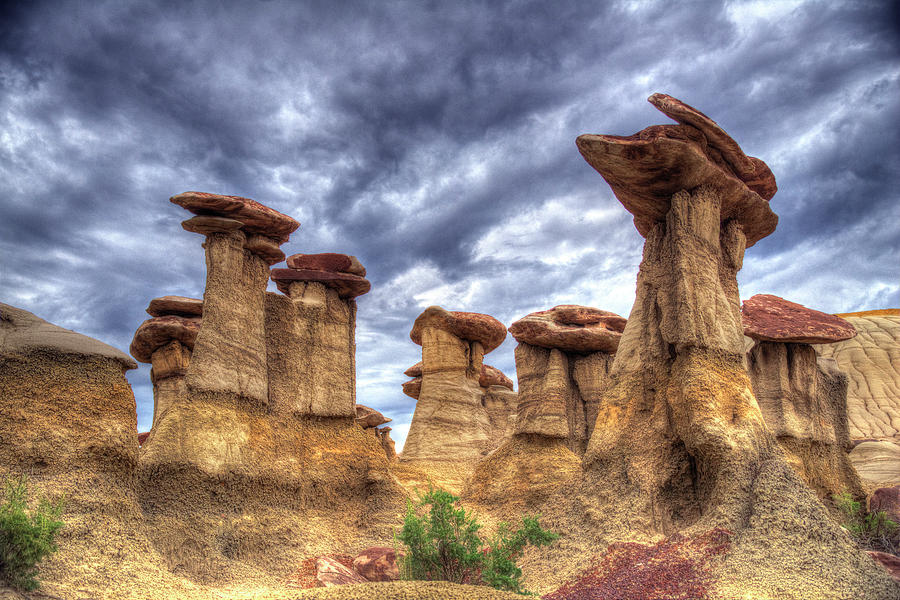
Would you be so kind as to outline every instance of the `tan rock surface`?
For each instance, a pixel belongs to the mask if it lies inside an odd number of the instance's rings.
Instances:
[[[900,442],[900,310],[875,311],[842,315],[859,333],[855,338],[832,344],[815,345],[816,350],[820,356],[834,359],[841,370],[846,371],[850,379],[848,393],[848,410],[851,439],[882,438]]]
[[[856,445],[850,453],[850,459],[858,474],[869,487],[882,487],[900,484],[900,444],[887,440],[865,441]]]
[[[479,377],[479,385],[484,388],[487,388],[494,385],[505,387],[510,390],[513,390],[513,381],[500,370],[492,366],[483,364],[480,376]]]

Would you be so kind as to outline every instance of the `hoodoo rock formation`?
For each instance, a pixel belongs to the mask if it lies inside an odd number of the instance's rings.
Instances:
[[[602,386],[627,320],[611,312],[577,305],[561,305],[549,310],[532,313],[513,323],[508,330],[518,342],[515,353],[519,390],[514,435],[477,466],[465,493],[467,498],[485,504],[515,503],[529,505],[538,504],[580,471],[580,457],[584,452],[597,415]]]
[[[184,394],[186,390],[184,381],[200,325],[202,313],[202,300],[175,296],[165,296],[151,301],[146,311],[153,317],[141,324],[135,334],[130,349],[131,354],[137,361],[152,364],[150,376],[153,387],[154,410],[152,424],[157,423],[157,416],[166,410],[176,398]]]
[[[855,445],[851,453],[850,458],[863,480],[874,486],[887,486],[900,484],[900,309],[885,309],[836,315],[851,324],[858,333],[856,337],[835,343],[814,346],[821,357],[835,359],[839,368],[849,375],[849,383],[847,405],[850,435]]]
[[[823,500],[846,490],[856,497],[865,496],[859,478],[847,455],[851,446],[847,421],[847,376],[838,369],[834,361],[818,357],[810,343],[836,342],[857,335],[851,324],[841,319],[771,295],[757,295],[743,302],[742,311],[744,335],[756,341],[746,355],[747,367],[753,390],[767,425],[787,454],[789,462]]]
[[[416,378],[404,385],[404,392],[418,400],[401,457],[403,461],[424,460],[447,461],[472,461],[486,454],[497,443],[495,428],[485,406],[484,391],[479,380],[491,381],[488,371],[483,369],[483,357],[502,343],[506,335],[506,328],[493,317],[478,313],[447,311],[435,305],[426,309],[416,320],[410,335],[411,339],[422,347],[422,363],[407,370],[407,374]]]
[[[835,597],[836,588],[845,596],[876,598],[898,593],[896,585],[831,520],[826,508],[793,470],[765,422],[743,365],[743,337],[736,272],[741,268],[745,249],[772,232],[778,220],[767,203],[776,190],[774,177],[762,161],[746,155],[714,121],[684,103],[663,94],[653,94],[648,101],[680,124],[653,126],[631,136],[581,135],[576,146],[589,164],[599,172],[634,219],[638,231],[646,238],[634,305],[618,348],[584,460],[587,478],[582,493],[604,503],[604,515],[596,525],[613,535],[695,533],[722,526],[735,534],[722,571],[716,572],[725,593],[740,589],[741,594],[786,597]],[[726,580],[741,584],[729,590]]]

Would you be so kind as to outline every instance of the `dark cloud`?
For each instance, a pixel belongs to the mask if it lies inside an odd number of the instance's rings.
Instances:
[[[605,183],[578,155],[573,139],[582,132],[628,134],[669,120],[644,101],[652,91],[670,92],[713,116],[748,152],[771,164],[781,188],[771,204],[781,218],[778,230],[749,250],[741,278],[743,296],[766,291],[833,312],[900,305],[898,190],[900,186],[900,88],[898,12],[892,3],[750,2],[641,3],[539,2],[244,3],[116,2],[6,2],[0,12],[0,238],[2,300],[126,350],[150,298],[165,294],[202,296],[205,266],[199,237],[180,230],[184,213],[166,198],[189,189],[249,196],[299,219],[303,225],[284,248],[288,253],[334,251],[359,255],[369,272],[374,291],[359,300],[359,399],[408,424],[414,402],[401,394],[402,370],[418,360],[420,351],[407,337],[414,318],[429,304],[490,313],[506,322],[562,302],[590,304],[628,314],[642,241]],[[147,367],[131,373],[143,429],[153,413]],[[514,366],[511,338],[486,359],[512,375]]]

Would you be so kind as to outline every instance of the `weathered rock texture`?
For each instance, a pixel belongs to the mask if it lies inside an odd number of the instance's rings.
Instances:
[[[482,375],[484,354],[496,348],[505,338],[506,330],[502,323],[485,314],[447,311],[435,305],[425,310],[416,320],[410,335],[411,339],[422,347],[421,384],[415,380],[404,385],[404,392],[409,395],[416,394],[418,400],[402,455],[403,460],[473,460],[485,455],[496,442],[497,435],[484,402],[484,390],[479,382]],[[419,372],[414,366],[409,372]]]
[[[202,310],[202,300],[182,297],[166,296],[152,300],[146,311],[154,317],[141,324],[135,334],[130,349],[132,356],[140,362],[151,363],[151,381],[153,385],[154,408],[152,424],[156,423],[158,415],[162,414],[178,397],[186,393],[185,380],[197,335],[200,329]]]
[[[888,597],[899,589],[830,518],[826,508],[793,470],[764,421],[743,365],[743,339],[736,277],[746,248],[773,231],[777,220],[766,200],[775,190],[774,178],[762,162],[747,155],[709,118],[668,96],[654,94],[649,100],[682,125],[656,126],[630,137],[584,135],[576,140],[583,157],[606,179],[646,239],[637,284],[635,303],[620,341],[584,459],[585,476],[563,510],[585,516],[581,529],[607,541],[639,534],[701,533],[720,526],[734,532],[728,554],[711,572],[724,594],[787,598]]]
[[[513,323],[508,330],[519,343],[515,351],[518,392],[512,436],[477,466],[465,493],[468,498],[484,504],[507,504],[511,502],[528,506],[541,502],[570,479],[585,450],[597,413],[603,380],[607,373],[626,322],[624,318],[607,311],[575,305],[562,305],[549,310],[532,313]]]
[[[810,309],[804,306],[773,295],[758,294],[743,302],[742,318],[745,335],[759,341],[811,344],[825,344],[850,339],[856,336],[857,332],[849,322],[833,315]]]

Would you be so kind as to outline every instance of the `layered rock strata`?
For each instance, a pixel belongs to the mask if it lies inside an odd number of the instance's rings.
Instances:
[[[578,471],[600,402],[602,385],[627,320],[611,312],[575,305],[561,305],[549,310],[532,313],[513,323],[508,330],[519,343],[515,351],[519,391],[513,435],[477,466],[465,493],[468,499],[492,505],[510,503],[533,505],[548,497]]]
[[[186,392],[185,379],[197,335],[200,329],[202,310],[202,300],[175,296],[152,299],[146,311],[153,317],[140,325],[133,338],[129,351],[137,361],[152,364],[150,376],[153,387],[154,408],[152,424],[156,424],[158,415],[162,414],[180,396]]]
[[[272,269],[271,277],[283,295],[269,293],[266,297],[269,401],[274,412],[327,417],[355,416],[355,330],[357,306],[355,298],[370,291],[370,282],[357,273],[366,271],[355,257],[331,253],[326,255],[292,255],[287,263],[301,268]],[[356,272],[324,270],[330,268],[351,269]]]
[[[754,393],[767,425],[787,454],[790,463],[823,500],[846,490],[857,497],[865,496],[861,483],[847,455],[851,448],[847,416],[847,376],[838,369],[834,361],[818,357],[811,343],[837,342],[857,335],[851,324],[841,319],[771,295],[758,295],[744,301],[742,308],[744,335],[756,341],[746,355],[747,367]]]
[[[859,334],[854,338],[834,343],[814,346],[820,357],[833,359],[849,377],[847,404],[850,437],[856,443],[851,453],[851,459],[863,479],[873,486],[884,486],[900,483],[900,309],[885,309],[837,315],[851,324]]]
[[[416,320],[410,335],[411,339],[422,347],[422,364],[420,369],[412,368],[407,373],[420,373],[421,382],[414,380],[404,385],[404,392],[417,398],[416,407],[402,454],[402,460],[472,460],[482,457],[496,441],[495,428],[483,402],[484,391],[479,382],[482,377],[484,355],[499,346],[506,335],[506,328],[493,317],[478,313],[447,311],[435,305],[425,310]]]
[[[580,152],[610,185],[617,198],[634,216],[637,229],[646,239],[637,282],[636,299],[617,351],[584,460],[585,475],[575,507],[599,501],[603,507],[594,526],[610,535],[697,533],[722,526],[735,534],[722,566],[711,574],[722,586],[719,592],[782,597],[889,597],[899,589],[831,520],[827,510],[794,470],[766,425],[742,362],[743,340],[736,272],[741,268],[745,249],[772,232],[778,220],[766,202],[776,190],[774,178],[762,161],[744,155],[736,143],[709,118],[674,98],[654,93],[649,101],[681,124],[650,127],[632,136],[581,135],[576,142]]]

